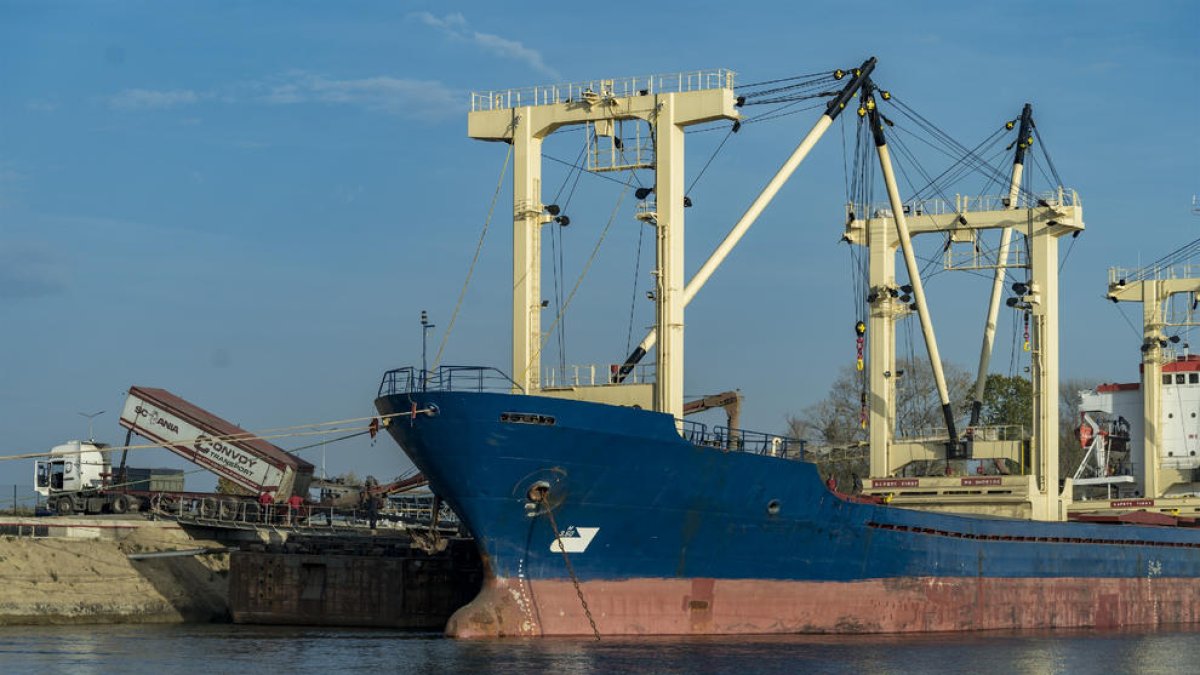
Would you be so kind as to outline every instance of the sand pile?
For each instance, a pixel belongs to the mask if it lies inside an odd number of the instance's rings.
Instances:
[[[0,625],[30,624],[212,621],[227,620],[227,554],[130,561],[126,553],[185,549],[220,545],[191,539],[180,530],[137,529],[120,541],[0,537]]]

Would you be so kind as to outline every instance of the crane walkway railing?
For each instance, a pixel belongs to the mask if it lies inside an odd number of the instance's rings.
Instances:
[[[1020,208],[1080,206],[1080,199],[1076,190],[1060,187],[1056,190],[1035,194],[1023,194],[1018,197],[1018,203],[1014,206],[1010,201],[1008,195],[954,195],[953,200],[937,198],[911,199],[903,204],[904,214],[909,217],[931,216],[953,214],[968,214],[972,212],[1000,211]],[[847,212],[857,218],[893,217],[891,203],[863,204],[859,203],[848,203]]]
[[[617,376],[622,364],[590,364],[568,365],[560,369],[552,366],[543,369],[542,385],[544,388],[638,384],[654,383],[656,370],[654,363],[636,365],[623,381],[617,382]]]
[[[471,112],[501,110],[527,106],[538,106],[565,103],[575,103],[588,104],[607,99],[670,93],[679,93],[711,89],[734,89],[735,72],[727,69],[711,69],[664,74],[605,79],[597,79],[573,83],[566,83],[499,90],[471,92]]]

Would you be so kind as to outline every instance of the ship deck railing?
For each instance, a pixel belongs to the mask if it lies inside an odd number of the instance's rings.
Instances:
[[[710,69],[654,75],[591,80],[579,82],[475,92],[471,93],[471,112],[501,110],[527,106],[536,106],[578,102],[592,102],[604,98],[626,97],[716,89],[734,89],[735,72],[727,69]]]
[[[803,459],[806,441],[800,439],[762,432],[719,426],[714,427],[710,430],[705,424],[689,420],[679,420],[684,438],[694,445],[775,457],[794,459]]]
[[[379,396],[413,393],[423,391],[486,392],[511,392],[524,390],[505,373],[495,368],[480,366],[464,366],[444,365],[432,370],[424,370],[410,366],[390,370],[384,373],[379,389]]]

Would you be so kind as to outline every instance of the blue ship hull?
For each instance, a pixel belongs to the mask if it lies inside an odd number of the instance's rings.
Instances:
[[[375,403],[382,415],[428,412],[393,418],[388,430],[475,536],[489,576],[479,597],[456,614],[447,631],[458,636],[590,634],[590,618],[602,634],[829,632],[882,632],[1182,623],[1199,620],[1200,532],[1184,528],[1066,522],[1056,523],[936,513],[858,502],[829,491],[811,463],[693,444],[679,435],[670,416],[638,409],[545,397],[481,392],[416,391],[381,395]]]

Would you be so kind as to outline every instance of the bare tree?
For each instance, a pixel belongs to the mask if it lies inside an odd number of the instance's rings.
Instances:
[[[860,373],[851,366],[841,370],[824,399],[806,408],[798,415],[788,418],[790,435],[823,445],[834,446],[850,445],[866,440],[867,434],[861,423],[862,396],[863,387],[860,381]]]
[[[896,400],[896,436],[918,435],[945,428],[945,422],[932,368],[923,360],[912,361],[903,359],[897,361],[897,373],[904,372],[897,381]],[[951,405],[962,415],[969,411],[969,400],[973,377],[966,370],[952,363],[944,363],[943,368]]]
[[[845,446],[867,441],[868,432],[863,423],[865,386],[863,382],[864,373],[848,365],[840,371],[825,399],[804,409],[800,414],[789,418],[789,432],[794,436],[827,446]],[[902,359],[896,363],[896,425],[895,432],[897,436],[912,435],[944,428],[944,420],[932,370],[927,363]],[[945,363],[944,368],[951,400],[959,409],[966,402],[973,379],[963,368]]]

